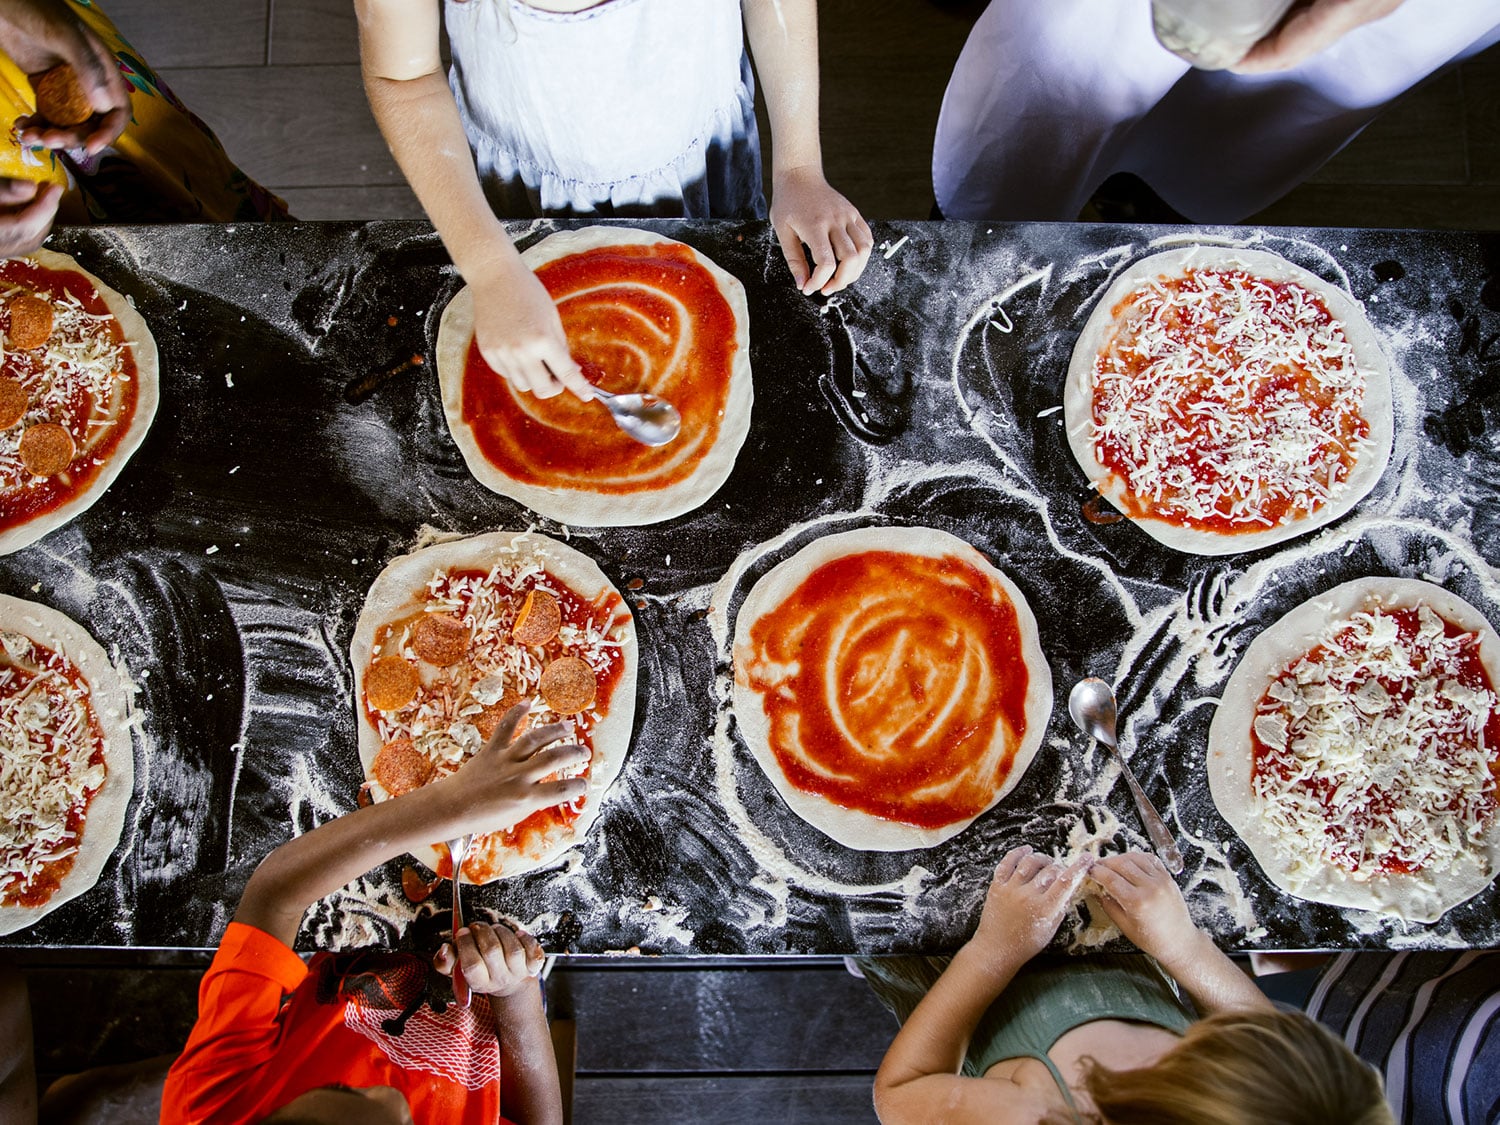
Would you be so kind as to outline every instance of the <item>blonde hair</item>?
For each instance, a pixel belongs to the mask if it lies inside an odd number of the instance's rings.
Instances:
[[[1098,1120],[1113,1125],[1395,1125],[1378,1073],[1359,1059],[1341,1040],[1299,1011],[1223,1013],[1195,1023],[1166,1055],[1150,1067],[1115,1071],[1087,1059],[1084,1085],[1097,1107]]]

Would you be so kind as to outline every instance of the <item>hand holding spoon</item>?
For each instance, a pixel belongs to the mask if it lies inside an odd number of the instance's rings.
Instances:
[[[1115,757],[1131,791],[1151,842],[1169,872],[1175,875],[1183,871],[1184,865],[1180,852],[1167,828],[1120,753],[1116,741],[1116,702],[1110,686],[1103,679],[1087,678],[1077,683],[1069,694],[1068,712],[1079,730],[1108,746]]]

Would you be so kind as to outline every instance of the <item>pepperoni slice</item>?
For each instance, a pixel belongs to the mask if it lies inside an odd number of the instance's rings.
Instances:
[[[420,678],[415,667],[400,656],[390,655],[381,658],[373,663],[366,672],[364,683],[365,696],[370,706],[377,711],[397,711],[408,705],[416,698],[420,685]]]
[[[17,349],[28,350],[44,345],[51,336],[53,325],[53,307],[48,301],[29,294],[23,294],[11,298],[7,304],[10,320],[8,336],[11,345]]]
[[[442,668],[457,663],[467,655],[469,643],[469,629],[461,620],[447,614],[425,614],[412,629],[411,646],[419,658]]]
[[[549,709],[560,715],[576,714],[592,706],[596,698],[597,680],[592,668],[583,660],[577,657],[565,656],[552,661],[542,672],[539,683],[539,690]]]
[[[471,720],[483,739],[487,742],[493,735],[504,715],[513,707],[521,701],[521,697],[515,692],[507,691],[497,703],[488,706]],[[529,716],[524,716],[516,728],[515,734],[521,734],[529,725]]]
[[[375,780],[394,798],[426,785],[432,780],[436,772],[433,763],[417,749],[410,739],[400,738],[384,745],[372,763],[371,772]]]
[[[561,610],[558,600],[545,590],[534,589],[529,592],[513,625],[512,636],[518,643],[530,646],[544,645],[558,634],[561,623]]]
[[[38,115],[54,125],[68,127],[84,123],[93,115],[94,110],[72,67],[65,62],[46,71],[33,80]]]
[[[0,429],[9,429],[21,420],[29,406],[29,394],[20,381],[8,376],[0,376]]]
[[[43,423],[27,427],[23,432],[19,444],[19,455],[26,469],[38,477],[49,477],[62,472],[70,466],[76,453],[76,445],[72,436],[65,427],[57,423]]]

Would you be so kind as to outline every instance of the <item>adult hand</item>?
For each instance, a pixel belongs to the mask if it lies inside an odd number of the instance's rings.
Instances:
[[[1067,867],[1048,857],[1035,854],[1030,847],[1024,845],[1008,852],[997,866],[981,915],[980,923],[970,945],[991,958],[1023,956],[1028,960],[1043,950],[1055,934],[1074,893],[1088,869],[1089,858],[1085,857]]]
[[[518,389],[547,399],[567,389],[584,401],[592,398],[591,386],[572,357],[554,301],[535,274],[517,261],[493,277],[474,282],[475,336],[481,352],[488,365]]]
[[[522,930],[513,930],[505,925],[491,926],[482,922],[476,922],[459,930],[456,936],[457,953],[452,944],[444,943],[433,960],[436,971],[451,977],[455,963],[461,964],[465,981],[473,992],[498,997],[514,995],[526,987],[535,987],[534,981],[542,969],[546,954],[534,937]]]
[[[0,0],[0,45],[23,71],[34,77],[64,62],[71,66],[95,114],[85,122],[71,127],[60,127],[35,116],[21,119],[21,143],[55,149],[83,148],[89,155],[97,154],[121,134],[130,120],[130,89],[109,49],[89,27],[82,23],[63,0]]]
[[[1090,877],[1103,892],[1100,901],[1106,913],[1123,934],[1139,948],[1165,964],[1171,964],[1190,954],[1202,935],[1192,921],[1179,888],[1155,853],[1131,852],[1099,859],[1094,863]]]
[[[818,168],[800,167],[775,175],[770,219],[797,287],[804,295],[836,293],[854,282],[862,274],[874,243],[870,229],[853,204],[829,185]],[[804,242],[812,254],[811,268],[803,250]]]
[[[1355,28],[1384,17],[1399,7],[1403,0],[1299,0],[1274,30],[1254,45],[1244,58],[1231,69],[1239,74],[1256,74],[1289,70],[1330,46]]]
[[[585,778],[544,779],[560,771],[575,769],[591,760],[588,748],[574,744],[553,745],[568,732],[563,723],[531,728],[518,736],[515,731],[528,712],[529,704],[522,702],[505,713],[486,746],[455,773],[437,784],[445,786],[459,816],[461,833],[494,831],[509,828],[542,809],[578,800],[588,791]]]
[[[0,178],[0,258],[29,253],[39,247],[49,234],[63,193],[60,185],[53,183],[42,185],[30,181]]]

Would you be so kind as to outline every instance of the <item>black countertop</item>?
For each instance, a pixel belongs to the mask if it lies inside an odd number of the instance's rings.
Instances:
[[[1495,886],[1427,927],[1303,902],[1277,891],[1214,809],[1202,765],[1213,701],[1254,633],[1306,598],[1365,573],[1429,577],[1499,621],[1500,462],[1500,236],[1406,231],[1182,229],[1062,224],[880,223],[872,263],[854,290],[823,302],[796,294],[768,225],[663,222],[641,224],[695,245],[743,281],[748,290],[756,400],[750,433],[727,485],[696,513],[644,528],[561,529],[471,479],[443,421],[433,366],[411,367],[353,406],[345,385],[433,350],[440,311],[460,284],[439,241],[424,223],[201,226],[58,231],[51,242],[135,300],[162,348],[162,406],[145,446],[87,515],[0,562],[0,591],[54,605],[87,626],[140,684],[136,791],[120,847],[95,889],[6,941],[22,944],[205,947],[216,942],[252,869],[274,845],[352,807],[360,781],[347,644],[370,581],[425,528],[468,533],[535,526],[592,556],[619,588],[639,576],[640,681],[634,745],[590,837],[557,867],[465,893],[471,906],[517,919],[574,952],[749,954],[952,950],[972,929],[994,861],[1017,842],[1058,853],[1104,839],[1106,848],[1148,846],[1120,774],[1069,727],[1064,700],[1074,679],[1097,674],[1116,683],[1133,767],[1184,845],[1183,885],[1195,917],[1231,948],[1500,946],[1500,893]],[[758,575],[822,533],[879,522],[937,526],[972,542],[1017,582],[1036,614],[1057,690],[1047,739],[1017,790],[958,837],[921,853],[859,853],[840,847],[790,813],[740,742],[728,709],[728,654],[705,615],[720,579],[732,614]],[[1067,358],[1089,307],[1121,264],[1182,238],[1232,240],[1281,253],[1362,299],[1395,360],[1396,452],[1378,487],[1354,512],[1315,535],[1245,555],[1211,558],[1173,553],[1127,522],[1096,526],[1081,511],[1091,492],[1067,448],[1059,406]],[[419,911],[402,898],[397,860],[311,910],[301,939],[309,948],[383,939],[447,902],[445,890]],[[1075,917],[1058,944],[1091,945],[1096,933]],[[564,225],[540,223],[511,227],[522,244]]]

